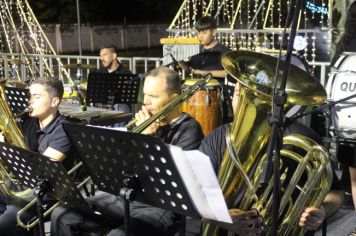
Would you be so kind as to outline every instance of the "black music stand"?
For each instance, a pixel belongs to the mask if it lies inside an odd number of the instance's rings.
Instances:
[[[64,129],[74,144],[85,166],[93,180],[100,190],[116,195],[120,195],[125,200],[125,222],[126,234],[130,235],[129,222],[130,217],[129,208],[129,201],[136,200],[186,216],[200,217],[189,196],[188,191],[166,145],[160,139],[150,136],[95,127],[67,124],[63,124]]]
[[[137,99],[139,91],[140,85],[141,80],[139,76],[135,74],[123,74],[111,73],[91,72],[88,76],[87,91],[86,100],[86,104],[94,104],[98,103],[105,104],[111,104],[111,105],[119,103],[132,104],[137,104]]]
[[[21,112],[25,110],[28,106],[29,91],[28,89],[12,87],[7,87],[6,85],[5,89],[5,93],[7,98],[8,104],[13,114],[16,114]]]
[[[35,194],[38,201],[37,206],[39,221],[40,234],[45,236],[44,229],[43,204],[43,199],[46,194],[65,203],[67,208],[81,212],[94,215],[94,213],[86,202],[63,166],[60,162],[52,161],[47,157],[40,154],[7,144],[0,142],[0,158],[6,169],[12,173],[24,186],[35,189]]]

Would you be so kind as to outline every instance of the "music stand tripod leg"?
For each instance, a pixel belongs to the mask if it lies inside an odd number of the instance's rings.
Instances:
[[[35,193],[37,200],[37,211],[39,222],[39,228],[40,234],[41,236],[45,236],[44,222],[44,218],[43,213],[44,212],[43,205],[43,199],[46,194],[50,189],[50,185],[48,181],[46,179],[42,179],[39,183],[37,188],[36,188],[34,193]]]
[[[125,230],[125,234],[126,236],[130,236],[131,232],[130,227],[130,201],[133,201],[136,197],[136,192],[138,184],[137,182],[137,178],[133,175],[128,173],[124,173],[124,175],[128,177],[123,180],[125,187],[121,188],[120,190],[120,194],[119,194],[124,200],[124,207],[125,215],[124,220]]]

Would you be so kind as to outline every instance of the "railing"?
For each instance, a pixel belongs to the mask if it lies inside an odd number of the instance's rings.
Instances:
[[[86,56],[64,55],[54,55],[18,54],[0,53],[0,76],[12,80],[17,80],[26,81],[30,79],[46,76],[49,76],[61,79],[65,83],[71,83],[71,80],[79,77],[86,78],[90,71],[100,67],[100,56]],[[118,59],[122,64],[128,68],[134,73],[144,73],[162,64],[161,58],[153,57],[119,57]],[[81,70],[76,69],[76,64],[82,64]],[[72,67],[68,69],[68,65],[72,65]]]
[[[60,79],[64,81],[64,83],[70,83],[70,80],[82,75],[82,78],[86,78],[91,69],[83,69],[81,70],[65,68],[67,65],[80,63],[86,65],[93,65],[94,68],[100,68],[100,57],[96,56],[59,55],[55,56],[51,55],[41,55],[31,54],[27,55],[21,54],[0,53],[0,72],[4,73],[0,77],[16,80],[19,78],[23,81],[35,78],[49,75]],[[119,57],[118,59],[122,64],[130,69],[134,74],[144,73],[152,69],[162,65],[162,58],[154,57]],[[315,74],[319,79],[322,85],[325,85],[328,71],[329,62],[310,62],[309,65],[314,67]]]

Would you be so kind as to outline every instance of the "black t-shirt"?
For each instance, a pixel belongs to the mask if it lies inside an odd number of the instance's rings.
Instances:
[[[199,150],[209,156],[215,171],[217,172],[219,167],[221,164],[226,147],[226,133],[230,127],[231,124],[224,124],[216,129],[203,139],[199,148]],[[303,135],[313,140],[319,144],[321,144],[322,139],[311,129],[297,122],[290,122],[289,119],[286,123],[286,127],[284,130],[284,135],[293,134],[298,134]],[[334,171],[333,178],[333,182],[331,188],[333,190],[341,190],[342,188],[339,181]]]
[[[207,49],[203,48],[203,46],[201,46],[201,53],[195,55],[191,57],[187,63],[188,65],[194,69],[209,70],[224,70],[224,69],[221,63],[221,59],[223,54],[229,51],[229,49],[224,45],[220,43],[219,43],[214,46],[214,47]]]
[[[129,69],[125,67],[124,67],[120,62],[119,65],[117,69],[111,72],[111,73],[122,74],[132,74],[132,73]],[[97,72],[102,73],[109,73],[108,69],[106,68],[101,68],[97,70]]]
[[[24,137],[25,141],[28,145],[31,150],[43,154],[48,147],[50,147],[66,155],[64,162],[65,167],[70,167],[74,158],[75,153],[74,148],[70,140],[63,129],[62,124],[65,121],[58,113],[54,119],[46,126],[41,130],[37,118],[29,117],[25,117],[21,123],[21,127]]]
[[[115,104],[115,110],[121,111],[124,112],[131,112],[132,109],[131,108],[130,104],[122,103],[118,103],[120,104]],[[119,64],[118,68],[110,73],[111,74],[132,74],[132,73],[129,69],[125,67],[120,63]],[[106,68],[100,68],[96,71],[99,73],[109,73],[108,69]],[[103,104],[94,104],[97,106],[101,106]]]
[[[167,125],[160,127],[156,132],[155,136],[160,137],[164,142],[181,147],[184,150],[192,150],[197,149],[200,145],[201,141],[204,137],[203,131],[202,131],[201,127],[197,121],[186,113],[182,113],[182,114],[178,119],[171,123]]]

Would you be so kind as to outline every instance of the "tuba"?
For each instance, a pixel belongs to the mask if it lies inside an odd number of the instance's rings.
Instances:
[[[5,93],[5,85],[6,79],[2,79],[0,82],[0,132],[4,137],[7,143],[9,143],[13,145],[21,148],[28,149],[28,147],[18,126],[8,105],[7,100]],[[8,187],[6,181],[10,180],[10,181],[18,185],[18,182],[5,168],[0,161],[0,191],[7,195],[11,195],[15,196],[20,197],[24,196],[31,192],[31,190],[16,191]]]
[[[227,145],[218,174],[218,179],[228,208],[237,208],[243,210],[256,209],[264,219],[267,235],[271,235],[269,227],[271,224],[273,177],[264,185],[259,184],[263,171],[263,164],[267,156],[266,151],[271,129],[267,119],[268,113],[271,109],[273,86],[273,77],[277,62],[276,58],[263,54],[252,52],[240,51],[226,53],[222,58],[222,64],[227,72],[240,83],[240,95],[233,123],[226,137]],[[278,222],[278,235],[298,235],[303,229],[298,226],[299,218],[305,206],[319,206],[330,188],[332,180],[332,170],[328,155],[325,149],[307,137],[299,135],[289,135],[283,138],[283,147],[289,148],[281,150],[280,171],[281,175],[281,199]],[[288,96],[286,106],[297,104],[306,105],[322,103],[326,97],[326,93],[324,89],[314,78],[295,66],[291,66],[286,88]],[[205,224],[203,228],[203,235],[220,235],[221,228],[211,224]],[[230,231],[228,235],[234,235]]]

